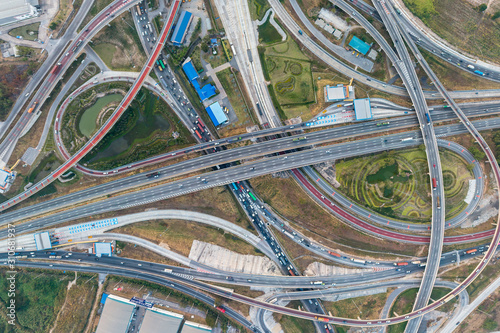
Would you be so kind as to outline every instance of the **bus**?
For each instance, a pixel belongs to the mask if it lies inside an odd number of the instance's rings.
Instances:
[[[390,122],[384,122],[380,123],[377,123],[376,126],[386,126],[390,124]]]
[[[466,250],[465,254],[472,254],[478,251],[476,250],[478,249],[472,249],[467,251]]]
[[[437,182],[435,178],[432,178],[432,184],[434,191],[437,187]]]
[[[430,117],[428,113],[425,113],[426,119],[427,119],[427,123],[430,124],[431,122]]]
[[[408,262],[400,262],[398,263],[394,263],[394,266],[404,266],[408,265]]]
[[[197,131],[199,130],[195,130],[195,132],[199,139],[203,139],[202,138],[199,132]]]
[[[162,68],[165,69],[165,66],[162,60],[160,58],[159,62]]]
[[[256,201],[256,199],[254,195],[250,192],[248,192],[250,197],[251,197],[253,201]]]
[[[202,126],[199,122],[197,125],[199,128],[201,133],[205,132],[204,131]]]
[[[233,187],[235,191],[238,191],[238,189],[236,185],[234,184],[236,183],[232,183]]]
[[[295,142],[298,141],[306,140],[306,136],[303,137],[295,138],[291,141]]]

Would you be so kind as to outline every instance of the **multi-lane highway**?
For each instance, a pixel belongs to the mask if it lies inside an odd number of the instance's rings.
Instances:
[[[167,177],[171,177],[217,165],[231,162],[244,158],[262,156],[273,153],[290,150],[301,147],[328,142],[336,138],[339,139],[359,135],[381,132],[375,122],[354,124],[348,127],[334,128],[310,133],[307,140],[295,142],[290,138],[284,138],[268,142],[264,142],[240,148],[224,151],[183,162],[176,165],[155,170]],[[85,200],[89,198],[85,193],[92,192],[103,195],[121,191],[125,187],[129,188],[140,185],[144,182],[145,174],[139,174],[94,187],[83,191],[75,192],[72,196]],[[174,158],[183,153],[215,147],[219,144],[238,142],[240,137],[234,137],[191,147],[187,150],[177,151],[115,169],[113,172],[125,171],[169,158]],[[416,125],[415,119],[408,118],[392,120],[388,129],[393,130]],[[449,119],[451,113],[435,114],[433,118],[442,120]],[[476,114],[487,114],[499,108],[492,107],[486,111],[481,106]],[[296,126],[286,126],[277,132],[295,130]],[[439,135],[453,134],[448,130],[442,128]],[[13,212],[3,214],[5,222],[10,221],[9,217]],[[247,134],[241,139],[247,139],[258,136],[254,134]],[[266,129],[262,134],[275,133]],[[41,213],[35,209],[31,208],[34,214]],[[410,132],[407,137],[414,137],[414,133]],[[107,171],[103,171],[98,174],[107,174]],[[489,120],[484,123],[488,127]],[[7,208],[4,202],[2,208]]]
[[[318,162],[388,149],[394,149],[419,144],[418,140],[409,143],[400,141],[408,134],[395,134],[383,139],[378,138],[363,140],[359,142],[346,143],[333,146],[306,150],[281,156],[268,158],[251,163],[210,172],[202,176],[196,176],[139,191],[118,196],[98,202],[90,203],[84,206],[61,212],[20,224],[16,227],[20,233],[78,218],[109,211],[118,210],[129,207],[142,205],[164,199],[204,189],[254,177],[277,171],[287,170],[291,167],[297,167],[309,165],[313,162]],[[85,202],[102,194],[104,184],[89,189],[34,205],[4,214],[3,222],[20,221],[29,216],[34,216],[80,201],[81,196]],[[465,130],[462,125],[451,125],[437,129],[439,134],[447,134],[451,127],[450,134],[461,133]],[[500,120],[491,120],[476,121],[480,127],[489,128],[500,126]],[[119,189],[123,190],[139,181],[144,185],[151,181],[143,175],[131,182],[121,184]],[[472,240],[474,236],[465,235],[456,237],[466,237]],[[5,237],[5,229],[0,233],[0,237]],[[415,138],[418,132],[414,132]]]
[[[466,127],[468,131],[477,141],[487,156],[495,175],[497,186],[497,191],[500,184],[500,169],[498,164],[486,142],[477,129],[471,124],[466,116],[441,83],[424,58],[403,26],[399,22],[399,16],[395,14],[394,8],[388,3],[386,8],[391,13],[393,21],[401,33],[404,39],[430,79],[431,79],[435,86],[456,114],[460,120]],[[416,300],[414,306],[414,310],[421,308],[427,304],[434,283],[435,275],[437,274],[438,260],[436,258],[434,279],[425,280],[426,276],[424,272],[424,278]],[[421,320],[421,316],[409,322],[406,331],[409,332],[417,332]],[[488,251],[485,257],[479,265],[478,272],[485,268],[480,265],[486,266],[491,258]],[[496,245],[500,236],[498,223],[494,234],[492,244]],[[431,252],[431,248],[429,248],[429,258],[427,267],[430,268]],[[473,281],[477,275],[473,273],[469,276],[470,281]],[[421,297],[427,291],[428,295]]]
[[[30,256],[30,258],[45,258],[61,256],[60,260],[64,257],[63,261],[72,261],[82,263],[91,263],[93,267],[84,266],[80,267],[66,263],[60,264],[53,264],[48,262],[38,263],[27,263],[22,260],[17,260],[16,265],[21,266],[42,267],[46,268],[82,271],[97,269],[100,266],[104,266],[105,270],[100,272],[105,272],[120,275],[126,271],[131,271],[138,275],[145,273],[149,275],[159,275],[170,280],[174,280],[192,287],[196,287],[217,295],[269,310],[310,320],[317,320],[318,314],[283,307],[256,300],[230,291],[222,290],[212,286],[190,278],[187,274],[175,274],[176,270],[185,270],[181,268],[115,257],[104,257],[100,258],[90,255],[82,253],[72,253],[72,255],[62,252],[54,252],[53,254],[48,251],[50,253],[41,252],[27,253],[19,253],[18,256]],[[386,325],[404,321],[410,318],[411,315],[403,315],[382,321],[370,320],[359,320],[344,318],[339,318],[322,315],[324,323],[328,322],[356,326],[365,326]],[[284,283],[289,280],[309,280],[309,286],[305,283],[305,287],[310,287],[313,281],[311,277],[278,277],[264,276],[261,278],[270,279],[280,279]],[[353,285],[359,281],[359,275],[346,277],[337,277],[340,279],[344,278],[346,285]],[[236,283],[239,274],[234,274],[233,280],[229,281],[222,275],[219,277],[226,283]],[[422,310],[427,312],[441,305],[441,301],[431,305]],[[253,282],[252,276],[242,283],[247,285]],[[368,276],[375,273],[368,273],[360,279],[366,281]],[[388,270],[381,272],[376,272],[377,275],[387,275]],[[211,275],[213,280],[217,275],[213,274],[201,273],[202,274]],[[1,253],[0,258],[6,259],[6,255]],[[164,272],[167,267],[173,272]],[[331,279],[331,277],[326,277],[326,279]]]

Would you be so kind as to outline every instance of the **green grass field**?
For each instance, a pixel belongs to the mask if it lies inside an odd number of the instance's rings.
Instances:
[[[315,102],[314,89],[314,84],[311,72],[311,64],[309,60],[300,50],[297,44],[288,37],[287,41],[266,47],[262,57],[265,63],[264,68],[266,75],[270,78],[276,98],[281,107],[293,107],[304,106]],[[287,113],[286,117],[291,117]],[[282,109],[286,112],[286,108]]]
[[[14,37],[21,36],[26,40],[30,40],[32,41],[38,38],[38,30],[40,25],[39,21],[38,23],[34,23],[16,28],[13,29],[9,31],[9,35],[13,36]]]
[[[140,71],[143,65],[146,61],[146,57],[137,32],[135,28],[132,16],[129,12],[125,13],[117,17],[94,38],[91,46],[102,59],[109,68],[118,71]]]
[[[232,73],[230,68],[217,72],[216,74],[220,81],[227,95],[231,105],[235,112],[238,118],[237,122],[229,125],[228,127],[232,127],[251,126],[255,124],[255,122],[250,111],[245,103],[242,93],[239,88],[236,76]]]
[[[251,13],[252,20],[258,20],[262,19],[265,13],[270,7],[269,3],[265,0],[250,0],[249,3],[250,15]]]
[[[259,42],[261,43],[268,44],[272,44],[281,41],[281,36],[276,29],[270,22],[270,19],[271,15],[269,15],[267,19],[263,24],[258,27],[259,38]]]
[[[500,53],[500,25],[497,18],[495,21],[491,16],[480,11],[471,2],[464,0],[404,0],[404,2],[413,14],[420,18],[432,31],[458,48],[481,58],[487,58],[493,61],[498,61],[498,57]]]
[[[94,50],[96,52],[106,65],[110,65],[113,59],[116,50],[115,46],[110,44],[103,43],[101,44],[95,45],[92,47]]]
[[[420,147],[409,150],[377,154],[370,156],[362,157],[340,161],[336,164],[337,179],[342,185],[341,190],[351,198],[371,209],[392,218],[415,222],[427,222],[431,214],[430,183],[425,152]],[[465,162],[457,155],[445,150],[440,150],[444,178],[446,214],[447,220],[461,212],[467,205],[463,200],[467,193],[469,186],[468,181],[473,178],[472,172],[468,170]]]
[[[405,291],[398,296],[395,301],[389,313],[390,317],[397,315],[402,315],[411,312],[415,298],[416,299],[418,289],[413,288]],[[441,288],[434,288],[431,294],[430,298],[433,300],[437,300],[439,299],[450,291],[449,289]],[[408,322],[404,322],[394,325],[388,326],[387,333],[398,333],[403,332]],[[451,312],[454,307],[454,303],[456,302],[456,298],[451,301],[440,307],[439,311],[447,312]],[[432,302],[430,299],[429,304]]]
[[[29,272],[27,271],[21,271],[16,277],[15,283],[16,287],[15,303],[16,305],[16,326],[15,331],[8,329],[9,326],[6,319],[6,305],[10,298],[8,296],[6,292],[0,294],[0,299],[3,305],[2,310],[2,319],[0,325],[0,331],[5,332],[15,332],[19,333],[38,332],[48,332],[50,328],[53,324],[65,298],[68,282],[73,279],[72,273],[65,274],[56,272],[42,271]],[[2,269],[0,272],[0,283],[2,290],[9,290],[6,271]]]

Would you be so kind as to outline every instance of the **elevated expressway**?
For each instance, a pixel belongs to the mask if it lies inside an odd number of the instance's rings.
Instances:
[[[4,206],[11,207],[26,199],[46,186],[63,174],[72,167],[96,145],[108,132],[117,121],[130,104],[146,79],[149,75],[149,73],[154,65],[159,54],[163,48],[166,39],[173,24],[174,18],[180,5],[180,0],[175,0],[172,6],[166,23],[164,26],[153,51],[146,64],[141,71],[138,78],[128,92],[123,100],[103,126],[77,153],[64,163],[57,169],[28,190],[7,201]]]
[[[226,290],[222,290],[214,286],[192,279],[184,274],[179,274],[163,272],[163,268],[168,266],[151,263],[142,264],[142,262],[128,259],[118,258],[100,258],[98,263],[93,258],[83,254],[74,253],[71,257],[63,259],[66,261],[74,261],[81,259],[80,263],[91,262],[93,267],[85,266],[79,266],[63,263],[59,264],[26,262],[26,260],[17,260],[16,265],[21,266],[80,271],[92,271],[101,267],[105,268],[104,273],[121,275],[125,272],[133,272],[137,275],[134,277],[160,276],[171,281],[182,283],[190,287],[198,288],[216,295],[268,310],[311,320],[316,320],[317,314],[284,307],[257,300]],[[372,326],[393,324],[407,320],[410,315],[386,319],[382,321],[372,320],[355,320],[351,319],[330,317],[325,315],[322,321],[327,322],[355,326]],[[296,279],[301,279],[306,280],[306,277],[279,277],[284,281]],[[176,270],[180,268],[170,266]],[[265,278],[277,278],[269,276]],[[45,257],[50,256],[45,253]],[[345,282],[351,285],[353,283]]]
[[[477,129],[471,124],[466,116],[441,83],[424,58],[403,26],[399,23],[399,18],[391,4],[388,2],[386,7],[392,16],[392,18],[411,50],[428,76],[432,81],[442,96],[447,102],[471,135],[475,138],[485,153],[493,170],[497,184],[497,191],[500,184],[500,168],[488,145]],[[434,281],[425,281],[427,268],[422,281],[422,286],[419,291],[414,306],[415,311],[425,306],[428,302]],[[490,260],[494,250],[492,251],[488,250],[478,266],[477,273],[481,272]],[[420,327],[421,317],[409,321],[406,332],[417,332],[419,325]],[[497,225],[492,243],[493,247],[497,245],[500,237],[500,226]],[[473,281],[477,275],[473,273],[467,278]],[[428,296],[421,297],[427,289],[424,289],[429,287]],[[430,256],[427,267],[429,267]],[[460,286],[454,289],[462,288]],[[500,215],[498,219],[500,223]]]
[[[315,180],[317,185],[332,199],[346,210],[359,216],[363,216],[366,220],[377,225],[384,226],[388,226],[393,229],[417,231],[426,231],[430,230],[430,226],[426,224],[416,223],[410,223],[386,217],[359,205],[347,198],[340,192],[333,188],[329,183],[324,180],[314,171],[312,167],[304,167],[303,169],[310,179]],[[469,205],[463,211],[446,221],[445,229],[455,227],[463,223],[476,208],[482,195],[484,189],[483,172],[477,160],[463,147],[455,142],[442,140],[438,139],[438,146],[454,152],[462,158],[468,164],[473,165],[472,172],[474,176],[475,184],[474,194]]]
[[[296,132],[301,129],[307,130],[310,124],[306,122],[293,126],[290,125],[266,129],[255,132],[242,134],[195,145],[187,149],[178,150],[162,154],[115,168],[108,170],[96,170],[77,164],[75,167],[84,173],[95,176],[110,176],[117,173],[128,172],[137,168],[159,163],[166,160],[173,159],[188,153],[204,151],[215,147],[219,145],[226,145],[245,140],[249,140],[272,135]],[[111,73],[100,75],[88,81],[70,95],[63,103],[57,114],[57,118],[62,119],[63,114],[71,99],[88,90],[93,88],[96,81],[100,82],[121,81],[129,82],[137,77],[138,73],[118,72],[114,77]],[[473,104],[469,104],[463,105],[469,116],[487,116],[500,113],[500,104],[496,102],[481,105]],[[353,132],[351,136],[355,136],[364,135],[370,133],[380,133],[380,128],[375,126],[378,121],[370,121],[366,122],[349,124],[349,128]],[[413,115],[409,115],[392,119],[390,126],[384,128],[386,131],[411,127],[419,124]],[[442,121],[453,118],[454,116],[451,110],[436,106],[433,112],[433,121]],[[153,85],[153,80],[149,77],[145,83],[149,89],[156,93],[170,105],[171,99],[169,95],[157,85]],[[62,156],[69,156],[62,141],[60,129],[61,124],[56,121],[55,128],[57,131],[55,134],[56,142],[62,144],[56,147]],[[321,131],[328,131],[333,134],[332,140],[337,139],[336,130],[347,131],[346,128],[342,129],[335,129],[321,130],[317,133],[327,133]],[[311,140],[316,134],[310,133],[308,138]]]
[[[50,72],[45,78],[32,98],[28,108],[22,113],[19,119],[4,139],[0,144],[0,159],[6,162],[7,156],[14,147],[17,141],[20,137],[25,132],[25,128],[31,124],[31,119],[39,114],[39,109],[51,93],[57,82],[62,77],[64,73],[89,40],[111,21],[114,16],[122,13],[140,1],[138,0],[116,0],[108,6],[92,19],[82,30],[69,46],[64,55],[60,57]]]
[[[414,305],[414,311],[418,310],[428,303],[432,292],[439,268],[439,261],[441,257],[444,238],[445,214],[445,207],[443,179],[441,164],[438,151],[436,138],[422,89],[411,58],[406,47],[403,42],[401,34],[394,22],[387,4],[383,1],[375,0],[374,4],[386,27],[406,69],[407,79],[400,75],[409,91],[411,96],[414,95],[412,99],[419,118],[427,151],[427,160],[430,173],[432,204],[431,236],[429,244],[427,263]]]
[[[204,189],[287,169],[304,166],[324,161],[390,149],[396,149],[418,144],[418,132],[410,133],[416,139],[411,142],[401,140],[408,137],[409,133],[403,133],[386,136],[382,138],[375,138],[311,149],[279,156],[271,157],[240,165],[203,174],[206,183],[201,181],[201,176],[195,176],[131,193],[121,195],[98,202],[90,203],[93,198],[104,196],[108,193],[122,192],[128,188],[140,185],[149,185],[154,181],[149,180],[143,175],[132,176],[94,187],[3,214],[2,219],[4,223],[17,222],[33,216],[38,216],[63,207],[85,201],[86,205],[23,223],[17,226],[19,233],[77,218],[104,212],[142,205],[168,198]],[[224,151],[162,168],[160,178],[181,175],[207,163],[205,159],[223,155]],[[466,130],[461,125],[450,125],[437,128],[437,134],[444,135],[462,133]],[[492,128],[500,125],[500,119],[490,119],[475,122],[481,129]],[[209,162],[218,165],[224,161]],[[1,230],[0,235],[4,236],[5,230]]]

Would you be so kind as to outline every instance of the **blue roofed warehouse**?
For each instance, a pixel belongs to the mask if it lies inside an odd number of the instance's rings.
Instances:
[[[177,23],[176,27],[173,33],[171,38],[171,42],[175,45],[179,46],[183,44],[184,40],[190,24],[193,18],[193,14],[187,11],[182,11],[178,20]]]
[[[189,81],[191,81],[195,80],[200,77],[199,76],[192,62],[190,61],[186,61],[182,66],[183,70],[185,73]]]
[[[206,108],[206,110],[214,125],[214,126],[218,126],[227,122],[228,122],[228,120],[222,108],[218,102],[215,103]]]
[[[357,37],[355,36],[353,36],[349,44],[353,49],[360,53],[364,55],[366,55],[369,50],[371,46],[371,45],[366,43]]]

